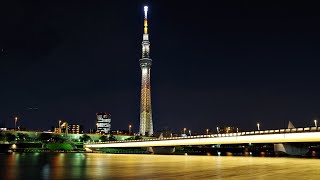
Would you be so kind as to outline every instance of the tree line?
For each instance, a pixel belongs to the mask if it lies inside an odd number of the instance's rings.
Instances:
[[[24,133],[17,133],[17,135],[16,135],[12,133],[6,133],[0,132],[0,142],[10,142],[8,143],[15,142],[33,142],[52,143],[61,143],[71,141],[83,142],[87,142],[92,141],[92,139],[89,135],[85,134],[84,134],[77,139],[73,139],[71,140],[67,137],[61,134],[41,133],[39,134],[35,137],[30,137],[28,134]],[[107,136],[108,135],[102,135],[99,139],[100,142],[112,141],[116,141],[116,140],[115,136],[111,135]],[[132,139],[138,139],[136,138],[129,138]]]

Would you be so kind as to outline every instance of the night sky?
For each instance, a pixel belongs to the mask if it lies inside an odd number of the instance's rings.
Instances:
[[[149,5],[149,29],[153,64],[151,70],[151,76],[153,119],[155,132],[166,128],[177,131],[185,127],[194,131],[205,132],[206,127],[213,129],[217,126],[235,126],[245,130],[255,129],[258,121],[263,129],[284,128],[290,119],[295,126],[305,127],[313,125],[313,119],[320,117],[320,53],[320,12],[317,4],[269,1],[159,1],[118,1],[65,1],[65,3],[41,1],[24,2],[12,0],[1,5],[0,48],[0,122],[3,126],[14,127],[14,115],[19,115],[18,125],[34,130],[40,129],[46,130],[53,126],[58,126],[58,120],[83,124],[85,129],[95,128],[96,112],[109,112],[112,116],[112,129],[128,129],[129,124],[133,124],[133,130],[137,133],[139,123],[141,71],[139,64],[143,27],[143,5]]]

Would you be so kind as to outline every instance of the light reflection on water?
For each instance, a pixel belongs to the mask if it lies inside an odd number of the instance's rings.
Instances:
[[[318,179],[320,176],[320,159],[288,158],[271,157],[267,158],[258,157],[194,156],[158,155],[126,155],[104,154],[89,153],[85,154],[81,153],[42,153],[36,155],[35,153],[14,153],[12,154],[0,154],[0,175],[9,179],[106,179],[186,179],[194,178],[201,179],[289,179]]]

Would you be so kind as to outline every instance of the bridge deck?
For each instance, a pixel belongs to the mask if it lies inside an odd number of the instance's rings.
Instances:
[[[225,144],[233,144],[256,143],[273,143],[296,142],[320,142],[320,127],[309,127],[305,128],[283,129],[274,130],[256,131],[247,132],[231,133],[221,134],[203,135],[195,136],[179,137],[161,138],[138,140],[112,141],[106,142],[96,143],[89,143],[85,144],[85,148],[92,148],[115,147],[142,147],[165,146],[195,145]]]

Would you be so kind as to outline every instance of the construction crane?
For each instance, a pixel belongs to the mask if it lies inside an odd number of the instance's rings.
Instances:
[[[68,123],[67,122],[63,122],[62,126],[61,124],[61,129],[64,128],[65,128],[65,132],[64,133],[66,137],[68,134]]]

